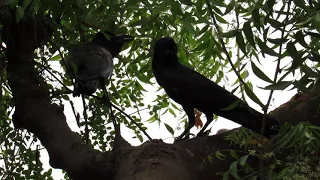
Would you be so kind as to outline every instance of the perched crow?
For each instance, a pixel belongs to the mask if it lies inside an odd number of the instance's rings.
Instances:
[[[196,108],[206,115],[207,121],[205,125],[198,135],[202,135],[207,126],[213,121],[213,114],[229,119],[246,127],[256,132],[260,132],[263,115],[257,111],[251,108],[244,102],[237,97],[199,73],[185,66],[179,62],[177,45],[173,39],[169,37],[164,37],[157,41],[154,50],[154,54],[152,62],[152,69],[155,77],[160,86],[164,88],[169,97],[178,103],[181,104],[188,117],[189,126],[179,138],[180,140],[195,124],[194,108]],[[277,125],[277,121],[268,116],[267,123],[266,136],[269,136],[273,130],[270,126]],[[239,102],[237,106],[231,110],[227,110],[223,109],[235,102]]]
[[[90,43],[83,45],[79,45],[75,47],[71,50],[71,54],[73,63],[77,66],[76,81],[74,91],[74,96],[79,96],[80,94],[91,95],[96,91],[99,86],[104,86],[104,80],[112,75],[113,69],[113,58],[119,54],[123,45],[127,42],[133,41],[133,37],[128,35],[119,35],[117,36],[109,34],[111,36],[109,41],[102,32],[98,32]]]

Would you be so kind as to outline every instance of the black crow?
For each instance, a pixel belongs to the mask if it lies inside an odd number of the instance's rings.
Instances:
[[[181,104],[188,117],[189,126],[179,138],[180,140],[195,124],[194,108],[196,108],[205,114],[207,119],[206,123],[198,135],[202,135],[207,126],[213,121],[213,114],[226,118],[242,125],[247,128],[259,133],[261,129],[263,114],[251,108],[243,101],[237,97],[199,73],[185,66],[179,62],[177,45],[173,39],[169,37],[164,37],[157,41],[154,50],[154,55],[152,61],[152,69],[155,77],[159,85],[164,88],[169,97],[178,103]],[[270,126],[277,125],[277,121],[270,117],[267,120],[266,136],[269,137],[271,131],[275,131]],[[239,104],[236,107],[230,110],[225,110],[225,108],[236,102]]]
[[[119,54],[123,45],[127,42],[133,41],[134,37],[127,35],[120,35],[116,36],[110,33],[107,33],[111,36],[108,40],[102,32],[98,32],[94,37],[91,42],[83,45],[79,45],[71,49],[71,54],[73,63],[77,66],[76,78],[76,82],[74,86],[74,96],[79,96],[80,94],[91,95],[96,91],[99,86],[104,86],[104,82],[106,78],[111,77],[113,70],[113,58]]]

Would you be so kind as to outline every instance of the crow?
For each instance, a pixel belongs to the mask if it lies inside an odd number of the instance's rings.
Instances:
[[[158,84],[163,87],[168,96],[178,103],[181,104],[188,117],[188,128],[180,135],[178,139],[182,139],[186,134],[195,124],[194,107],[205,114],[207,119],[206,123],[197,136],[204,135],[204,131],[209,124],[213,121],[213,114],[226,118],[242,125],[247,128],[259,133],[261,129],[263,114],[262,114],[248,106],[245,102],[199,73],[185,66],[179,62],[177,45],[172,37],[164,37],[157,41],[154,48],[154,53],[152,61],[152,70]],[[278,124],[276,120],[268,116],[267,121],[266,136],[268,137],[277,131],[270,127]],[[231,109],[226,110],[232,103],[236,103],[236,107]]]
[[[102,32],[96,33],[91,42],[83,45],[78,45],[71,49],[71,59],[77,68],[76,77],[76,83],[75,81],[73,96],[79,96],[80,94],[91,95],[96,91],[99,86],[104,88],[104,83],[106,78],[111,77],[113,70],[113,58],[119,54],[123,45],[127,42],[133,41],[134,37],[127,35],[120,35],[116,36],[110,33],[107,33],[111,36],[108,40]]]

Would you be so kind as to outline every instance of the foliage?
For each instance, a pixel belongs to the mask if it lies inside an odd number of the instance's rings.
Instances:
[[[155,83],[150,67],[153,45],[158,38],[164,36],[173,36],[179,46],[179,56],[183,63],[194,68],[199,72],[217,83],[225,82],[231,84],[233,94],[238,92],[244,98],[248,98],[260,105],[265,112],[270,104],[272,92],[268,101],[263,103],[252,91],[254,85],[249,78],[252,74],[269,84],[261,89],[273,91],[284,90],[290,86],[304,92],[314,84],[320,75],[319,69],[319,39],[320,23],[319,4],[315,1],[292,0],[286,1],[264,0],[238,1],[175,0],[168,1],[162,0],[141,0],[100,0],[96,1],[86,0],[48,0],[44,1],[36,0],[4,0],[4,4],[16,10],[16,22],[27,16],[38,14],[44,14],[55,20],[62,16],[61,22],[51,22],[54,29],[54,38],[42,48],[37,51],[37,70],[48,84],[48,88],[53,95],[52,101],[65,104],[74,102],[67,94],[68,89],[72,89],[72,82],[65,66],[65,60],[68,56],[68,50],[72,45],[82,43],[90,40],[95,32],[107,30],[119,34],[130,34],[136,37],[135,41],[125,47],[126,51],[115,64],[115,71],[109,87],[112,102],[126,111],[137,111],[132,116],[139,124],[143,125],[141,115],[143,109],[149,111],[150,116],[148,122],[160,122],[161,116],[165,114],[171,114],[176,117],[177,111],[182,111],[167,96],[163,91],[158,92],[151,103],[145,99],[149,85],[159,88]],[[4,179],[8,177],[24,178],[14,172],[19,172],[26,167],[29,172],[24,171],[25,179],[30,179],[27,174],[41,173],[47,178],[51,176],[51,171],[44,172],[40,165],[34,166],[35,158],[35,148],[29,148],[30,144],[40,144],[34,136],[19,130],[14,130],[11,121],[12,99],[7,82],[5,69],[1,65],[1,96],[0,121],[1,155],[0,162],[4,162],[0,177]],[[84,128],[86,124],[91,131],[90,136],[91,144],[101,150],[108,150],[113,140],[114,132],[109,119],[106,115],[108,111],[97,98],[89,97],[86,103],[88,113],[88,124],[81,118],[79,123],[81,136],[84,136]],[[122,113],[116,113],[117,118],[127,127],[133,130],[138,138],[143,142],[143,137],[135,125],[124,117]],[[277,65],[274,69],[274,77],[266,70],[264,65],[276,60]],[[232,83],[228,77],[235,69],[241,78]],[[0,52],[3,57],[5,47],[0,38]],[[212,15],[209,10],[208,5],[213,9],[212,13],[218,24],[214,24]],[[173,128],[165,124],[168,131],[173,134]],[[243,164],[244,160],[240,158],[237,163]],[[236,163],[230,166],[235,169]],[[230,173],[237,176],[234,170]],[[231,69],[231,61],[235,68]],[[64,85],[57,83],[59,79]],[[102,96],[101,92],[97,92],[98,96]],[[227,59],[227,53],[231,58]],[[185,120],[184,116],[179,120]],[[227,46],[225,50],[223,44]]]
[[[228,179],[230,174],[236,179],[257,179],[261,173],[261,169],[258,167],[250,167],[248,160],[249,158],[256,157],[269,163],[265,168],[264,173],[271,175],[266,179],[283,179],[287,180],[304,179],[319,179],[319,154],[320,144],[319,140],[320,136],[320,128],[309,123],[301,123],[295,126],[288,124],[281,127],[280,132],[271,142],[269,140],[253,134],[249,131],[244,129],[240,129],[226,136],[225,139],[231,142],[233,147],[244,147],[245,151],[234,150],[230,149],[216,151],[207,157],[203,162],[200,167],[203,168],[207,162],[212,163],[221,160],[225,160],[229,154],[234,160],[227,171],[222,174],[223,179]],[[240,176],[239,173],[243,173]]]

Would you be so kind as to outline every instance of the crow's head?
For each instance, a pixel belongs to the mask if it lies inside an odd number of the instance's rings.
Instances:
[[[176,55],[178,50],[177,45],[174,40],[173,38],[169,37],[165,37],[160,39],[156,42],[154,53],[156,54],[159,53],[163,54],[163,53],[167,54]]]
[[[128,42],[132,41],[134,38],[133,36],[127,35],[114,35],[113,33],[107,32],[106,32],[109,36],[110,38],[108,39],[102,32],[98,32],[94,37],[92,41],[92,43],[94,43],[102,46],[106,49],[111,53],[113,57],[117,56],[120,52],[123,45]]]

